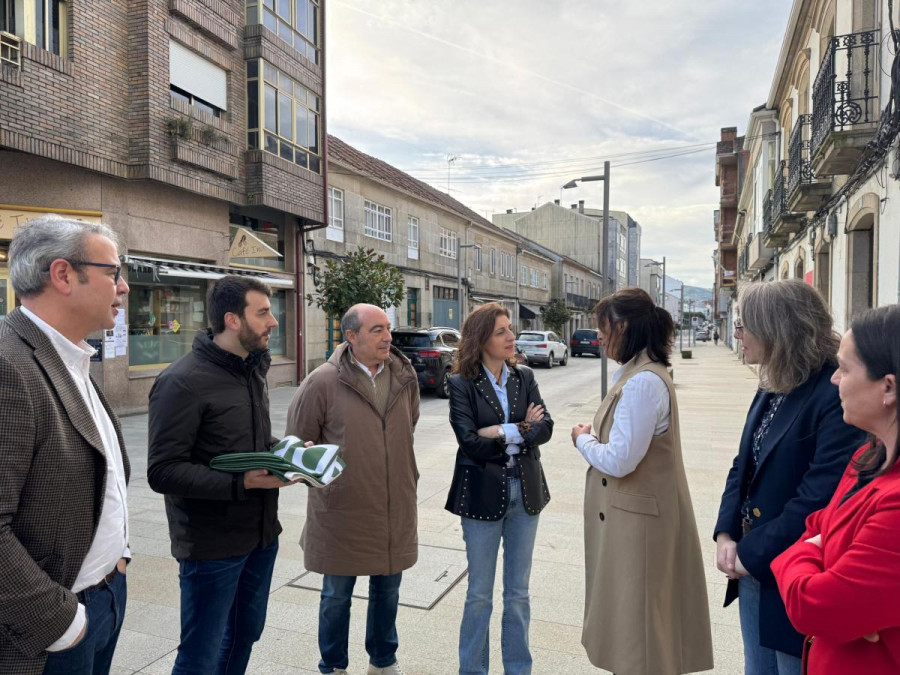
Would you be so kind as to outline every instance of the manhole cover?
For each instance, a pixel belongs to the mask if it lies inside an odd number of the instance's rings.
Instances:
[[[467,563],[465,551],[457,549],[420,545],[418,561],[412,568],[404,571],[400,591],[400,604],[409,607],[430,610],[454,587],[467,572]],[[318,591],[322,590],[322,574],[307,571],[290,582],[288,586]],[[354,588],[354,597],[368,599],[369,577],[360,577]]]

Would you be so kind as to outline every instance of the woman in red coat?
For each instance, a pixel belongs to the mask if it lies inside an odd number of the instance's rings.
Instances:
[[[773,561],[771,566],[790,619],[798,631],[807,635],[804,652],[809,675],[845,675],[852,672],[868,675],[894,675],[900,672],[900,464],[898,460],[898,413],[897,378],[900,373],[900,304],[871,310],[856,319],[842,341],[838,355],[839,367],[832,379],[839,388],[845,421],[870,433],[870,441],[858,451],[848,467],[828,507],[809,516],[803,537]]]

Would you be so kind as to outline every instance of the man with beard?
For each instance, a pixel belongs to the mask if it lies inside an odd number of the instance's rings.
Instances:
[[[267,349],[270,333],[278,324],[271,312],[269,287],[254,278],[228,275],[216,281],[206,298],[210,330],[196,334],[191,352],[172,364],[156,379],[149,398],[148,483],[154,491],[164,494],[173,556],[178,560],[181,595],[181,641],[172,674],[244,673],[254,644],[262,634],[281,527],[277,518],[278,489],[288,484],[262,469],[232,475],[209,467],[212,458],[225,453],[268,451],[277,440],[271,436],[266,378],[271,359]]]

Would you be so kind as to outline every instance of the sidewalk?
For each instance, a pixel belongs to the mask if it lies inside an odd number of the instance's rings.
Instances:
[[[598,360],[572,358],[566,368],[536,369],[537,380],[555,420],[554,440],[542,449],[552,500],[541,516],[532,575],[532,618],[531,639],[536,673],[598,673],[589,664],[580,643],[583,606],[583,544],[582,511],[585,462],[571,446],[569,431],[576,422],[592,420],[600,401]],[[409,675],[451,674],[457,672],[457,637],[466,591],[466,576],[457,581],[465,566],[459,519],[443,510],[456,449],[447,419],[447,402],[425,395],[422,401],[422,416],[416,434],[416,454],[421,476],[419,487],[419,518],[420,562],[404,576],[404,593],[398,619],[401,664]],[[673,365],[681,412],[682,444],[705,559],[718,675],[742,673],[742,652],[736,605],[723,610],[724,578],[715,568],[712,534],[722,488],[738,444],[746,413],[756,388],[756,376],[726,348],[708,343],[695,347],[690,361],[675,356]],[[163,500],[146,485],[146,415],[123,419],[134,469],[129,494],[134,561],[130,567],[128,611],[114,662],[114,673],[171,673],[179,632],[177,563],[169,556],[169,543]],[[280,518],[284,527],[265,633],[255,649],[250,672],[272,674],[317,672],[318,651],[316,641],[318,592],[290,584],[303,585],[302,552],[297,544],[305,516],[305,487],[281,491]],[[367,661],[364,647],[365,599],[355,599],[351,623],[351,673],[364,673]],[[500,653],[501,573],[498,569],[491,647],[491,672],[502,672]],[[293,388],[272,390],[273,433],[280,435]],[[356,591],[366,588],[362,579]]]

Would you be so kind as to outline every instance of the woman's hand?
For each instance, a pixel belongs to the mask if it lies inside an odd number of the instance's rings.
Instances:
[[[592,426],[591,424],[576,424],[572,429],[571,435],[572,439],[573,445],[575,445],[578,437],[583,434],[590,434]]]
[[[500,425],[493,425],[478,429],[477,434],[481,437],[491,439],[495,439],[499,438],[499,433]]]
[[[717,569],[723,573],[730,579],[735,579],[739,578],[735,569],[735,562],[737,558],[736,542],[725,532],[720,532],[716,539],[716,563]]]
[[[526,422],[535,423],[542,421],[545,411],[544,407],[541,405],[535,405],[534,402],[530,403],[526,412],[525,420]]]

